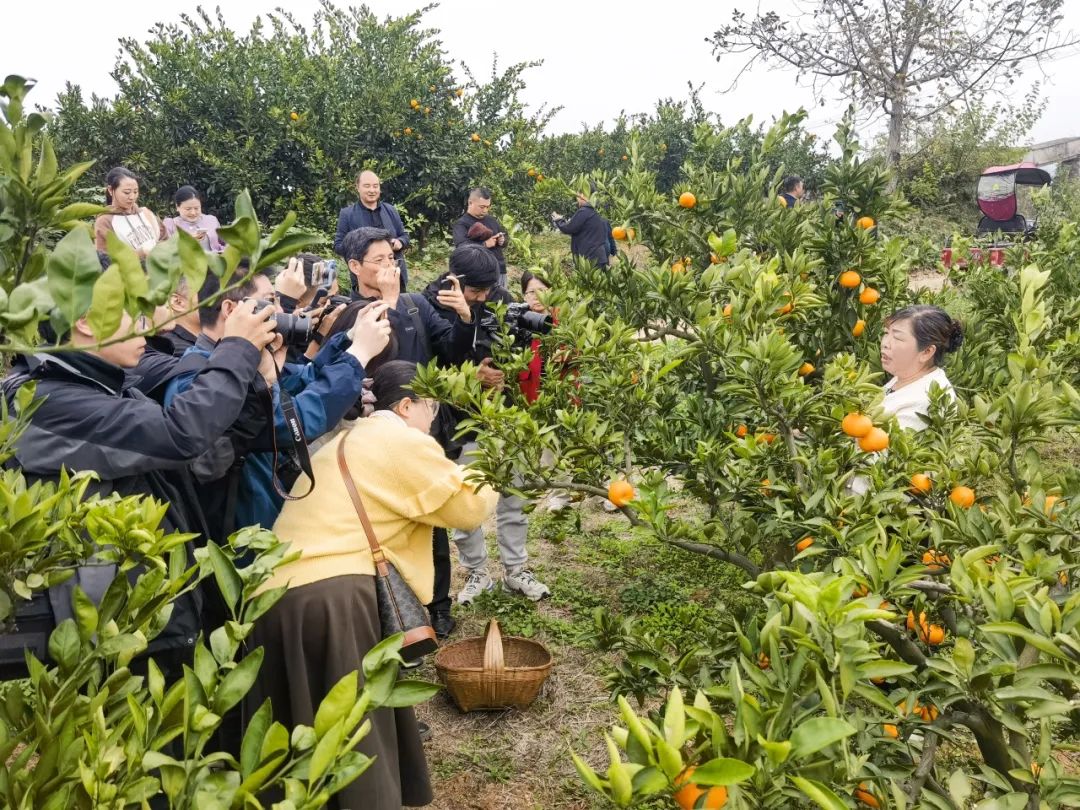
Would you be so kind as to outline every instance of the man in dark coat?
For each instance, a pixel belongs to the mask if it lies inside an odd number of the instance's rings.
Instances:
[[[348,262],[354,288],[353,299],[361,301],[382,300],[389,305],[388,318],[398,347],[397,358],[426,365],[434,356],[445,366],[456,366],[469,357],[477,331],[472,309],[466,300],[462,283],[456,280],[434,293],[434,302],[441,307],[438,312],[425,295],[398,292],[398,268],[393,261],[391,233],[363,227],[349,233],[343,242],[343,255]],[[453,631],[455,623],[450,614],[451,603],[449,595],[451,570],[449,540],[446,529],[436,528],[433,537],[433,553],[436,572],[434,599],[428,606],[433,627],[440,638],[445,638]],[[448,420],[449,409],[440,409],[432,434],[451,458],[461,450],[453,441],[453,422]],[[492,284],[497,275],[497,263],[489,256]],[[454,316],[452,323],[446,319],[451,312]]]
[[[405,292],[407,285],[407,265],[404,258],[404,251],[410,246],[410,239],[404,228],[401,218],[394,206],[381,200],[381,180],[374,172],[366,170],[358,174],[357,183],[359,202],[340,210],[334,244],[334,251],[347,261],[348,257],[344,251],[344,238],[350,232],[360,227],[374,228],[388,231],[391,235],[391,244],[396,262],[400,271],[400,291]]]
[[[19,356],[1,386],[10,406],[20,386],[35,380],[37,396],[43,399],[25,432],[17,439],[14,461],[30,480],[56,480],[62,470],[95,472],[99,479],[89,490],[100,495],[150,496],[168,504],[163,530],[202,533],[205,524],[184,468],[220,438],[241,410],[248,387],[258,373],[261,351],[275,336],[268,312],[255,313],[254,302],[248,302],[209,362],[207,375],[166,409],[131,386],[124,373],[136,365],[144,350],[144,338],[119,339],[132,332],[132,318],[125,313],[111,345],[100,346],[84,319],[76,323],[70,335],[74,351]],[[176,600],[167,628],[149,644],[148,652],[174,677],[180,674],[179,664],[190,656],[200,630],[199,597],[194,592]],[[72,616],[71,595],[76,584],[97,604],[117,572],[112,564],[88,562],[67,582],[50,590],[48,595],[55,624]]]
[[[476,224],[484,225],[492,235],[484,238],[481,244],[488,248],[498,261],[500,278],[499,285],[506,289],[507,268],[503,248],[506,242],[506,233],[500,222],[490,214],[492,194],[488,188],[480,187],[471,190],[468,198],[466,211],[453,226],[453,242],[456,247],[474,240],[469,234]]]
[[[553,224],[561,232],[571,236],[571,252],[574,257],[585,259],[602,268],[608,267],[611,243],[611,230],[609,222],[598,213],[584,194],[577,194],[578,211],[568,219],[553,211],[551,215]]]
[[[132,383],[143,393],[161,402],[164,389],[162,383],[166,381],[185,352],[194,345],[201,328],[199,318],[197,293],[191,291],[186,279],[181,277],[166,306],[173,321],[169,324],[167,330],[146,338],[146,349],[135,368],[127,371]]]

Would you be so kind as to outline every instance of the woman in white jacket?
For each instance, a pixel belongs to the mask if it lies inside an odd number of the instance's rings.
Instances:
[[[885,416],[895,416],[901,427],[918,431],[926,427],[925,415],[930,407],[930,387],[935,383],[955,398],[953,387],[942,367],[945,355],[958,349],[963,341],[962,325],[937,306],[916,305],[901,309],[887,318],[881,344],[881,361],[883,369],[892,376],[884,386],[886,394],[882,406]]]
[[[927,427],[926,415],[930,407],[930,389],[935,383],[955,400],[955,392],[942,366],[945,356],[959,348],[963,340],[962,325],[937,306],[915,305],[898,310],[885,320],[880,350],[882,367],[891,377],[884,385],[885,396],[881,406],[885,419],[895,416],[900,428],[921,431]],[[849,481],[848,488],[854,494],[865,494],[870,488],[869,477],[857,474]]]

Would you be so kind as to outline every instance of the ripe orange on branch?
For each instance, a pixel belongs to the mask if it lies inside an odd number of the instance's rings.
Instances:
[[[888,434],[882,429],[874,426],[869,432],[858,440],[859,448],[865,452],[877,452],[885,450],[889,447],[890,440]]]
[[[874,228],[876,224],[874,219],[869,216],[863,216],[857,220],[856,224],[860,229],[867,230]]]
[[[939,552],[935,549],[931,549],[922,554],[922,563],[928,566],[930,571],[934,573],[941,572],[944,566],[951,565],[951,557],[943,552]]]
[[[612,237],[617,241],[625,241],[627,238],[627,229],[621,226],[617,226],[612,229]]]
[[[705,808],[709,810],[718,810],[726,805],[728,798],[727,790],[724,786],[701,787],[691,781],[695,768],[691,766],[681,773],[674,781],[674,785],[677,789],[673,797],[676,803],[684,810],[689,810]]]
[[[854,799],[867,806],[873,808],[880,808],[880,802],[870,791],[869,786],[865,783],[860,783],[859,787],[853,792]]]
[[[975,504],[975,491],[966,486],[956,486],[951,491],[949,497],[950,501],[960,508],[969,508]]]
[[[841,428],[846,435],[856,438],[860,438],[866,436],[875,427],[869,417],[863,414],[855,412],[851,412],[844,417],[841,423]]]
[[[862,319],[856,320],[856,322],[851,331],[852,335],[857,338],[862,336],[865,330],[866,326],[866,321]]]
[[[694,207],[697,201],[696,197],[693,193],[686,191],[681,194],[678,201],[681,207],[689,209]]]
[[[880,300],[881,296],[880,292],[874,288],[868,287],[861,292],[859,298],[861,304],[868,305],[874,305]]]
[[[636,492],[633,486],[628,482],[624,480],[617,480],[609,483],[608,494],[608,500],[617,507],[624,507],[634,500],[636,496]]]
[[[807,536],[802,539],[796,544],[796,548],[797,552],[801,552],[805,550],[814,544],[814,538]]]
[[[910,480],[911,488],[912,493],[925,494],[931,492],[933,485],[932,481],[926,474],[918,473],[912,476]]]
[[[848,270],[840,274],[838,281],[841,287],[849,289],[857,288],[861,282],[861,276],[856,270]]]
[[[815,371],[815,366],[808,362],[804,362],[800,367],[798,371],[799,376],[807,376],[811,374]]]

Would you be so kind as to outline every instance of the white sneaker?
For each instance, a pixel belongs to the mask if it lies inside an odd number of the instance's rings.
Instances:
[[[523,567],[518,569],[508,569],[503,580],[503,586],[507,591],[520,593],[532,601],[538,601],[551,595],[550,589],[543,583],[539,581],[529,569]]]
[[[476,570],[470,572],[464,585],[457,595],[457,602],[461,605],[466,605],[471,603],[483,592],[492,590],[494,587],[494,582],[486,570]]]

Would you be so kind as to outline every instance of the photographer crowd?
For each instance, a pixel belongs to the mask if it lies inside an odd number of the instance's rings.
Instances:
[[[517,382],[527,401],[536,400],[542,371],[538,334],[551,330],[551,320],[539,297],[544,281],[527,275],[522,304],[508,291],[504,228],[491,213],[492,193],[483,187],[470,190],[445,271],[422,291],[409,292],[405,254],[411,243],[396,208],[382,200],[379,176],[368,170],[357,177],[358,202],[341,210],[333,248],[339,259],[300,253],[272,272],[254,271],[243,258],[232,277],[208,276],[197,290],[182,278],[153,319],[123,316],[113,336],[100,342],[84,319],[64,335],[42,334],[46,342],[67,344],[65,351],[19,356],[2,385],[9,404],[23,385],[33,382],[45,400],[18,441],[14,461],[31,480],[57,479],[67,471],[93,472],[95,492],[154,497],[168,506],[163,529],[192,534],[188,555],[209,539],[221,543],[245,525],[270,528],[301,555],[277,571],[264,588],[288,586],[284,598],[257,623],[252,644],[265,647],[266,661],[248,702],[253,709],[270,696],[277,721],[311,724],[318,704],[339,677],[360,668],[364,654],[383,638],[376,589],[376,542],[414,599],[427,608],[409,659],[430,650],[454,631],[450,535],[454,538],[465,580],[456,602],[465,606],[493,587],[482,523],[494,512],[504,589],[537,601],[552,593],[528,568],[526,503],[519,497],[476,489],[465,477],[477,440],[456,430],[462,414],[411,393],[416,368],[433,360],[447,369],[474,363],[481,386],[508,394],[509,381],[492,356],[500,325],[488,302],[503,304],[517,347],[529,350],[530,366]],[[378,710],[360,750],[376,759],[368,773],[335,798],[330,806],[384,809],[427,804],[433,799],[421,739],[426,730],[409,708]],[[161,219],[140,202],[139,179],[119,166],[105,176],[106,212],[96,219],[93,232],[104,270],[117,239],[145,259],[156,244],[184,230],[209,253],[224,251],[218,218],[203,211],[198,190],[186,184],[174,194],[175,215]],[[132,665],[143,672],[151,656],[170,680],[182,677],[197,640],[227,619],[221,595],[208,585],[176,602],[167,627]],[[70,616],[75,585],[97,603],[118,571],[115,564],[91,561],[31,605],[52,627]],[[244,712],[234,712],[219,735],[219,745],[236,752],[243,732]],[[46,660],[48,630],[17,637],[17,643]],[[21,654],[1,663],[6,678],[26,676]],[[367,541],[362,524],[369,518],[375,540]]]

